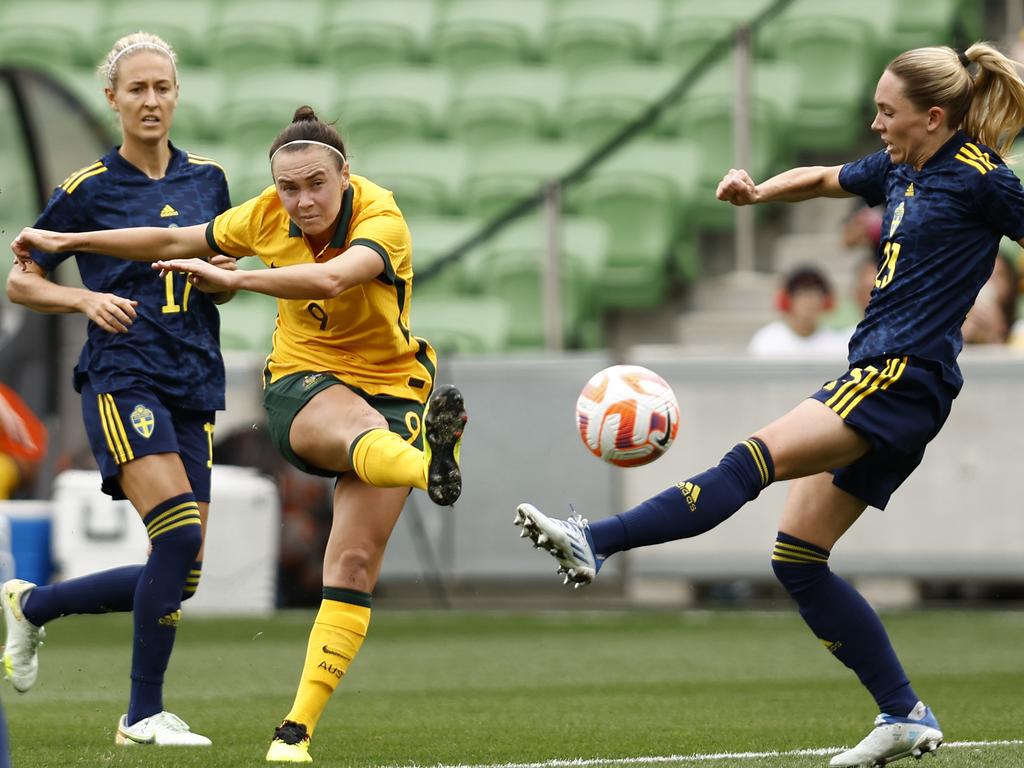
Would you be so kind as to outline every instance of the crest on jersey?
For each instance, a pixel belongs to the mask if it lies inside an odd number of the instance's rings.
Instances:
[[[896,208],[894,212],[889,231],[889,237],[891,238],[901,223],[904,216],[905,208],[905,202],[901,202]]]
[[[153,433],[155,426],[155,419],[152,410],[141,404],[137,404],[133,409],[130,415],[130,421],[136,432],[144,438],[149,438]]]

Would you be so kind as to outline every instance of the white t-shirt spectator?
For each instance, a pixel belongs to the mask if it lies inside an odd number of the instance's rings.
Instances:
[[[820,357],[845,358],[848,351],[849,333],[821,327],[808,336],[801,336],[795,333],[784,320],[776,320],[756,331],[748,346],[748,353],[758,358],[787,357]]]

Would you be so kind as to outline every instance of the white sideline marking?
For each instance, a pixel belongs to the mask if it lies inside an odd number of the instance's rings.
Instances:
[[[435,764],[429,765],[412,763],[401,766],[385,766],[382,768],[579,768],[598,765],[618,765],[631,766],[670,763],[695,763],[721,760],[754,759],[774,757],[805,756],[828,756],[850,749],[845,746],[799,749],[787,751],[734,752],[619,758],[594,758],[556,759],[540,762],[522,763],[468,764]],[[995,740],[993,741],[964,741],[944,742],[942,748],[961,748],[1024,745],[1024,740]]]

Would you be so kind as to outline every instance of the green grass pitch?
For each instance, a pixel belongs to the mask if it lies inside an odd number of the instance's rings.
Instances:
[[[481,614],[395,612],[377,608],[366,645],[322,718],[311,748],[317,766],[499,765],[585,759],[584,765],[689,765],[798,768],[827,765],[828,755],[791,752],[853,744],[867,732],[875,713],[868,695],[807,631],[795,613],[714,612]],[[312,614],[300,612],[259,619],[184,619],[168,678],[165,705],[215,742],[211,750],[114,748],[114,727],[126,704],[130,658],[130,622],[127,616],[79,617],[53,622],[41,654],[40,682],[23,696],[4,686],[3,699],[10,727],[13,763],[18,768],[69,766],[201,766],[211,768],[261,765],[273,728],[291,703]],[[1013,768],[1024,763],[1024,612],[932,611],[887,616],[887,626],[917,689],[935,709],[951,745],[920,764],[925,768]],[[969,746],[956,742],[1018,742]],[[682,756],[658,762],[642,758]]]

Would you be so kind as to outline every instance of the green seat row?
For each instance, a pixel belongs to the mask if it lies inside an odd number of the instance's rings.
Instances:
[[[129,0],[6,0],[0,8],[0,51],[15,59],[94,65],[117,37],[143,28],[162,35],[177,48],[183,63],[242,69],[256,65],[323,64],[352,70],[375,64],[435,61],[445,66],[470,71],[483,63],[545,61],[572,68],[585,68],[600,63],[647,60],[684,61],[717,36],[728,35],[735,24],[753,18],[770,0],[630,0],[442,0],[288,0],[181,0],[156,6]],[[878,28],[870,48],[885,52],[901,45],[947,41],[958,20],[968,19],[967,26],[976,28],[983,12],[981,0],[870,0],[854,3],[797,2],[782,17],[784,24],[799,18],[855,17]]]

